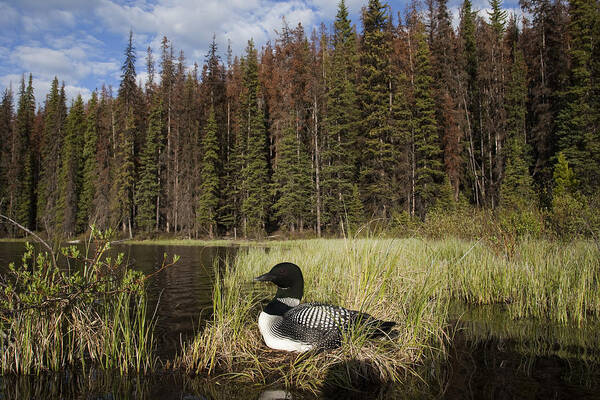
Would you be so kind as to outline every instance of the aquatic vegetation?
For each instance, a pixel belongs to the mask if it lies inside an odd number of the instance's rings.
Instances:
[[[508,254],[488,243],[450,239],[437,241],[414,239],[309,240],[286,242],[285,247],[274,244],[268,249],[252,248],[239,251],[235,259],[227,261],[221,279],[215,279],[213,315],[192,343],[186,344],[172,366],[195,373],[230,377],[250,382],[275,383],[314,391],[326,382],[337,386],[358,388],[362,385],[399,382],[414,373],[419,365],[434,356],[443,356],[447,342],[448,304],[457,300],[469,304],[503,304],[512,319],[537,318],[561,324],[582,322],[600,316],[600,296],[597,248],[590,242],[564,243],[528,240],[517,242]],[[369,341],[360,328],[348,336],[341,348],[329,352],[298,354],[272,351],[263,344],[256,321],[261,308],[272,296],[273,288],[251,284],[252,279],[283,259],[301,265],[305,279],[305,301],[321,301],[367,312],[377,318],[397,321],[397,335],[385,340]]]
[[[67,259],[67,266],[58,266],[55,255],[47,252],[35,254],[33,246],[28,244],[20,266],[10,264],[8,276],[2,278],[0,294],[0,369],[1,373],[36,374],[46,371],[58,372],[68,367],[100,367],[117,370],[124,374],[129,371],[144,372],[151,370],[155,364],[153,331],[154,323],[147,313],[143,275],[127,267],[121,255],[113,259],[105,254],[111,246],[106,236],[95,231],[95,236],[98,240],[94,252],[83,254],[75,247],[64,248],[61,253]]]
[[[395,241],[363,241],[322,240],[294,242],[294,246],[274,246],[267,250],[254,248],[239,252],[223,272],[222,280],[215,280],[213,314],[206,327],[191,344],[185,344],[181,354],[175,361],[174,366],[194,373],[228,377],[255,383],[280,383],[286,386],[315,391],[324,384],[352,388],[398,382],[415,373],[415,366],[435,355],[440,355],[445,342],[444,324],[447,302],[438,300],[437,289],[427,271],[416,271],[396,257],[396,268],[389,268],[390,255],[402,256],[394,250]],[[272,298],[272,288],[253,284],[251,279],[281,260],[287,260],[301,265],[305,279],[305,301],[327,302],[366,312],[380,319],[398,321],[398,328],[391,337],[380,340],[370,340],[364,327],[358,327],[347,335],[341,348],[327,352],[289,353],[274,351],[265,346],[258,331],[256,320],[263,304]]]
[[[63,250],[63,259],[70,262],[59,267],[48,254],[36,252],[29,246],[20,267],[14,265],[0,284],[0,368],[2,373],[33,374],[82,367],[86,370],[115,370],[122,374],[134,372],[155,372],[162,368],[183,373],[185,377],[207,377],[213,381],[227,379],[242,383],[265,384],[322,394],[332,387],[371,391],[375,387],[396,390],[407,382],[439,382],[438,388],[444,388],[443,367],[453,335],[453,307],[457,304],[498,307],[509,321],[517,321],[522,330],[513,330],[508,322],[494,328],[493,338],[524,342],[522,353],[574,356],[596,363],[597,335],[585,334],[580,338],[573,338],[559,327],[567,325],[589,325],[600,317],[599,252],[594,243],[582,241],[566,243],[523,238],[506,246],[488,237],[479,241],[381,238],[331,239],[270,242],[268,246],[240,247],[232,258],[214,259],[213,302],[210,315],[199,316],[201,328],[193,340],[183,342],[179,354],[162,365],[156,360],[153,310],[147,310],[145,276],[128,268],[122,257],[108,258],[106,238],[98,241],[90,255],[73,247]],[[257,320],[260,310],[273,296],[275,287],[253,282],[254,278],[281,261],[294,262],[302,268],[305,281],[305,301],[324,302],[366,312],[379,319],[397,321],[397,327],[388,338],[368,340],[365,329],[359,326],[344,336],[342,346],[336,350],[300,354],[274,351],[266,347],[258,330]],[[531,339],[528,321],[547,321],[552,330],[547,337],[540,331]],[[492,328],[474,326],[469,329],[485,339]],[[560,339],[560,349],[551,344],[553,336]]]

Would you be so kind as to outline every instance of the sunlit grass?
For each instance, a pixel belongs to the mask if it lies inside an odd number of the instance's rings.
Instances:
[[[419,365],[436,356],[444,355],[448,323],[448,303],[458,301],[470,304],[504,304],[511,318],[536,318],[560,324],[581,323],[600,314],[600,291],[598,287],[598,251],[592,243],[582,242],[568,244],[535,240],[520,242],[507,254],[482,241],[407,239],[330,239],[293,241],[279,247],[275,242],[269,249],[253,248],[240,251],[234,260],[229,260],[220,280],[215,280],[213,317],[192,343],[186,344],[173,365],[194,373],[230,377],[253,383],[278,383],[315,391],[326,381],[344,387],[357,387],[367,382],[396,383],[415,373]],[[367,312],[378,318],[398,322],[395,338],[368,341],[360,330],[349,336],[341,348],[328,352],[301,354],[272,351],[264,345],[256,323],[262,304],[273,296],[274,288],[263,284],[251,284],[252,278],[266,272],[275,264],[284,261],[294,262],[302,268],[305,279],[305,301],[321,301]]]
[[[185,345],[174,365],[199,374],[224,375],[244,381],[258,383],[280,383],[286,386],[316,391],[324,382],[350,388],[370,383],[395,383],[414,373],[414,367],[432,355],[441,353],[445,340],[443,328],[447,304],[439,295],[427,270],[415,271],[395,249],[398,241],[374,241],[313,240],[293,242],[293,246],[274,246],[267,250],[254,248],[239,253],[235,260],[228,262],[221,281],[215,280],[213,318],[191,344]],[[302,267],[305,278],[305,300],[326,302],[369,313],[378,319],[398,321],[398,328],[393,337],[379,340],[367,340],[364,330],[358,329],[346,336],[342,347],[333,351],[299,354],[274,351],[265,346],[255,323],[263,302],[271,298],[275,288],[266,285],[251,284],[252,278],[266,272],[272,265],[284,260],[294,262]]]

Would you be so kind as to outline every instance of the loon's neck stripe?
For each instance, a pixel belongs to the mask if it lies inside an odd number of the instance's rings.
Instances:
[[[290,307],[295,307],[299,305],[300,304],[300,300],[296,298],[290,297],[286,297],[282,298],[276,298],[276,300]]]

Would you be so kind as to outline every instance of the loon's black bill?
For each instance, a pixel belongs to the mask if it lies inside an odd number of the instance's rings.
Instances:
[[[266,273],[262,275],[255,278],[254,277],[254,281],[271,281],[275,278],[274,277],[273,275],[269,273]]]

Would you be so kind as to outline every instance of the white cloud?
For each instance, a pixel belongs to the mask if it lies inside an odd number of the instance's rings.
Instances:
[[[334,15],[338,5],[324,7],[330,3],[326,0],[313,0],[309,1],[293,0],[282,1],[270,0],[207,0],[200,3],[194,0],[160,0],[155,4],[138,3],[131,5],[121,5],[112,0],[101,0],[100,6],[95,10],[96,14],[110,30],[125,37],[131,28],[135,34],[147,34],[154,49],[158,48],[162,37],[166,35],[178,49],[183,49],[187,58],[201,63],[204,59],[208,45],[215,33],[220,50],[224,55],[227,39],[231,40],[234,54],[242,54],[248,40],[253,37],[258,47],[274,36],[274,30],[282,28],[282,17],[285,17],[290,27],[294,27],[300,21],[305,27],[307,34],[324,19],[329,18],[330,14]],[[138,47],[145,47],[148,43],[138,43]]]
[[[18,74],[9,74],[1,76],[0,77],[0,84],[1,84],[3,88],[7,88],[12,87],[13,93],[16,94],[19,88],[20,82],[21,84],[22,75]]]
[[[41,105],[45,102],[46,97],[50,90],[52,80],[45,79],[41,79],[33,75],[32,83],[34,88],[34,94],[37,104]],[[13,93],[15,97],[15,102],[19,99],[17,99],[19,88],[21,83],[22,75],[14,74],[7,74],[9,75],[0,76],[0,85],[4,88],[12,87]],[[65,84],[65,92],[69,102],[74,99],[80,94],[85,102],[91,98],[91,90],[85,87]],[[28,74],[25,74],[25,82],[27,85]]]
[[[74,27],[76,20],[75,16],[72,12],[63,10],[49,10],[48,12],[42,13],[34,13],[21,16],[21,20],[24,30],[28,33],[42,32],[48,30],[70,28]]]
[[[17,23],[18,19],[18,13],[16,9],[5,3],[0,2],[0,24],[4,29],[9,28],[13,26]]]

